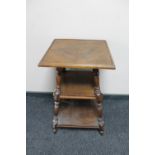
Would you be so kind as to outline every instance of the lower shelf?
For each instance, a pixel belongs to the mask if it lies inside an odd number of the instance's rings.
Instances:
[[[58,117],[58,122],[57,127],[61,127],[66,128],[64,127],[77,128],[99,128],[97,119],[97,115],[96,104],[92,102],[88,101],[84,101],[76,102],[74,100],[74,104],[73,102],[61,103],[59,110]]]

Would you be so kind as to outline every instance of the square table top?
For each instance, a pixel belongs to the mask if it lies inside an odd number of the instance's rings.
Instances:
[[[115,66],[106,41],[104,40],[90,40],[70,39],[55,39],[48,49],[47,51],[41,60],[39,64],[40,67],[53,67],[72,68],[83,68],[90,69],[94,68],[99,69],[115,69]]]

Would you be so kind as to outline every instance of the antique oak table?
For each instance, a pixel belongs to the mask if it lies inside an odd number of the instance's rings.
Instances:
[[[99,81],[99,69],[116,69],[110,53],[109,49],[105,40],[90,40],[68,39],[55,39],[43,57],[39,64],[40,67],[55,67],[57,71],[56,80],[56,88],[53,94],[54,96],[54,105],[53,128],[54,134],[58,128],[68,127],[73,128],[90,128],[99,129],[100,133],[102,134],[104,130],[103,111],[102,107],[103,101],[103,95],[100,90]],[[65,101],[70,101],[70,104],[62,103]]]

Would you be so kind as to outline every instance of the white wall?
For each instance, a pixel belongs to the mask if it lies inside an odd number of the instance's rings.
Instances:
[[[105,70],[107,71],[102,70],[100,76],[101,90],[106,94],[128,94],[128,76],[129,65],[128,58],[129,60],[128,53],[129,49],[128,48],[128,0],[27,0],[27,70],[27,91],[32,91],[49,92],[53,91],[55,84],[55,73],[54,69],[48,68],[40,68],[37,66],[41,58],[44,54],[54,38],[69,38],[92,39],[103,39],[107,40],[110,49],[117,69],[115,70]]]

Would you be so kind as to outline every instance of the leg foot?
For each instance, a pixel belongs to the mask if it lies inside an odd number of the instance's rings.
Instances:
[[[104,131],[100,130],[99,131],[100,135],[104,135]]]
[[[100,134],[104,134],[104,121],[103,123],[102,118],[99,118],[98,121],[99,126],[99,130]]]
[[[100,134],[104,134],[104,122],[101,117],[100,119],[99,117],[98,122],[99,126],[99,130]]]
[[[57,131],[56,128],[53,128],[53,132],[55,135]]]
[[[56,133],[57,132],[57,128],[56,128],[58,121],[56,117],[54,117],[53,122],[53,133]]]

